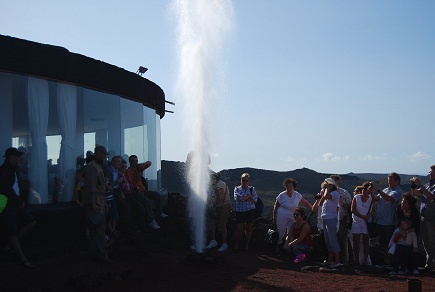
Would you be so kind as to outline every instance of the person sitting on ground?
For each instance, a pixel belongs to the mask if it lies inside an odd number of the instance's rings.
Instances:
[[[143,171],[148,168],[152,165],[151,161],[147,161],[144,163],[138,163],[138,157],[135,155],[130,155],[129,160],[130,166],[127,171],[126,177],[133,191],[137,191],[141,192],[149,199],[154,202],[154,208],[158,216],[162,218],[167,218],[165,217],[169,216],[162,212],[161,198],[160,193],[155,191],[148,190],[148,184],[146,180],[143,176]]]
[[[283,181],[283,185],[286,191],[281,192],[276,198],[273,211],[273,222],[276,226],[279,235],[277,244],[275,248],[275,253],[279,255],[279,251],[283,238],[287,230],[287,234],[291,234],[291,228],[296,219],[293,215],[295,209],[301,204],[310,209],[311,211],[312,206],[300,193],[295,190],[297,186],[297,181],[291,178],[287,178]]]
[[[412,274],[417,275],[419,274],[415,260],[415,256],[414,255],[417,251],[417,235],[412,227],[411,222],[408,218],[403,218],[400,222],[400,227],[395,229],[392,237],[392,241],[396,243],[395,251],[393,257],[393,270],[389,275],[397,275],[395,274],[403,275],[407,273],[408,262],[411,267]]]
[[[156,221],[154,216],[153,207],[153,202],[147,198],[144,194],[137,189],[138,188],[133,189],[129,181],[126,177],[127,169],[127,162],[123,159],[122,159],[118,175],[119,175],[121,181],[120,186],[121,192],[124,197],[126,202],[130,205],[136,215],[137,220],[140,228],[144,231],[146,231],[146,226],[148,226],[155,230],[161,229],[159,225]]]
[[[370,182],[366,182],[361,186],[357,187],[355,190],[355,195],[352,201],[351,207],[352,217],[353,220],[352,225],[351,232],[353,236],[353,243],[354,261],[352,264],[360,265],[358,264],[367,265],[367,263],[369,252],[369,241],[370,237],[367,226],[367,221],[375,212],[375,206],[373,197],[371,197],[375,195],[370,195],[368,190],[370,186]],[[363,260],[360,264],[360,243],[361,237],[362,235],[363,247]]]
[[[0,194],[7,197],[6,204],[3,211],[0,215],[0,222],[5,229],[9,238],[9,245],[6,249],[10,248],[17,254],[21,266],[28,268],[35,268],[35,265],[30,262],[23,252],[20,241],[29,231],[35,227],[36,223],[34,219],[29,213],[25,207],[25,203],[19,195],[19,189],[17,175],[17,169],[20,161],[19,158],[23,153],[12,147],[7,149],[4,155],[5,159],[4,163],[0,166]]]
[[[307,253],[312,249],[313,244],[311,236],[311,229],[309,225],[306,221],[305,211],[301,207],[296,207],[293,213],[295,220],[291,228],[291,235],[287,236],[284,246],[285,250],[291,253],[294,257],[293,261],[296,263],[306,260]]]
[[[228,249],[228,246],[226,242],[227,235],[227,231],[226,226],[232,207],[230,200],[228,187],[224,181],[220,180],[220,173],[213,173],[211,176],[211,196],[209,204],[209,209],[213,211],[208,214],[207,219],[208,226],[210,237],[210,242],[205,249],[210,249],[216,247],[218,244],[216,240],[216,226],[222,241],[221,245],[217,251],[224,251]]]

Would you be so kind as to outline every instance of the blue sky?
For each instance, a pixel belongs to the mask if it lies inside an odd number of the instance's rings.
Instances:
[[[435,137],[430,129],[433,124],[435,103],[435,2],[386,0],[348,1],[239,0],[231,2],[233,10],[230,34],[225,37],[219,60],[222,70],[219,85],[219,100],[211,103],[209,111],[212,169],[217,170],[247,166],[251,167],[284,171],[305,167],[327,173],[369,172],[380,173],[395,171],[410,174],[426,174],[431,164],[435,164]],[[190,112],[184,109],[185,100],[176,85],[178,78],[178,54],[176,18],[170,11],[173,2],[169,0],[125,1],[29,1],[9,1],[1,0],[0,34],[61,46],[71,51],[113,64],[133,72],[141,65],[150,69],[143,76],[162,86],[167,99],[177,104],[167,108],[176,112],[162,118],[162,160],[184,161],[192,146],[183,124]]]

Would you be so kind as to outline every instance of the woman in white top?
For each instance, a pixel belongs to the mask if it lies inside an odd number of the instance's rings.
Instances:
[[[340,194],[336,191],[337,189],[335,182],[332,178],[326,178],[325,181],[327,184],[322,194],[322,198],[319,204],[322,205],[322,211],[321,216],[323,223],[323,229],[325,237],[325,241],[328,251],[328,256],[327,263],[333,263],[336,265],[340,265],[340,247],[338,241],[337,233],[338,213],[338,207],[340,199]]]
[[[357,193],[352,200],[351,209],[353,221],[352,224],[351,232],[353,235],[354,263],[355,264],[360,264],[359,260],[360,248],[360,240],[361,234],[363,239],[363,246],[364,256],[363,260],[362,265],[367,265],[367,261],[369,252],[369,235],[367,227],[367,221],[375,212],[375,207],[373,199],[369,194],[368,190],[370,186],[370,182],[364,182],[363,186],[358,187],[354,190],[357,192],[362,192],[359,194]]]
[[[295,220],[293,214],[295,209],[301,204],[311,210],[312,206],[308,201],[303,198],[301,194],[296,191],[297,181],[291,178],[286,178],[283,183],[285,190],[277,196],[273,211],[273,222],[276,226],[279,236],[276,248],[276,252],[278,255],[280,246],[286,230],[287,230],[287,234],[291,234],[291,228]]]

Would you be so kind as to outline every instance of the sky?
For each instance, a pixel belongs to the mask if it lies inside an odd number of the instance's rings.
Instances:
[[[427,174],[430,165],[435,164],[435,136],[430,129],[434,122],[435,96],[435,1],[368,0],[358,1],[235,0],[229,2],[232,11],[219,24],[227,27],[215,59],[219,68],[205,86],[215,89],[216,99],[206,105],[210,144],[211,168],[216,171],[241,167],[249,167],[281,171],[288,171],[305,167],[319,172],[342,174],[352,172]],[[167,104],[167,109],[175,113],[167,113],[161,121],[162,160],[185,161],[187,154],[192,148],[192,140],[186,120],[196,113],[190,103],[180,91],[180,30],[177,24],[177,10],[173,0],[71,1],[26,0],[18,1],[0,0],[0,34],[65,47],[70,51],[112,64],[132,72],[143,66],[150,69],[142,76],[156,83],[164,90],[167,100],[175,102],[175,106]],[[211,17],[209,25],[213,25],[217,18]]]

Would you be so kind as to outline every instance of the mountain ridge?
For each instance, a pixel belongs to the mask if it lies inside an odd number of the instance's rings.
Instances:
[[[296,190],[304,196],[310,203],[314,202],[314,197],[320,189],[320,184],[332,174],[319,173],[308,168],[303,168],[286,171],[281,171],[267,170],[248,167],[229,169],[220,170],[221,178],[228,186],[230,190],[230,199],[233,188],[240,185],[240,176],[244,173],[249,173],[251,178],[250,185],[254,186],[257,192],[261,197],[266,208],[266,213],[269,213],[275,201],[276,196],[284,190],[283,183],[284,179],[290,177],[296,180],[298,183]],[[186,167],[185,162],[162,160],[162,187],[166,189],[170,192],[186,193],[186,180],[184,175]],[[352,195],[355,186],[361,185],[365,181],[372,180],[378,183],[379,187],[384,188],[388,186],[387,179],[388,173],[383,174],[375,173],[349,173],[345,174],[339,174],[341,178],[341,187],[347,190]],[[410,186],[409,179],[415,175],[399,174],[401,177],[401,182],[400,186],[403,191],[410,191]],[[428,177],[417,176],[424,182],[428,181]]]

